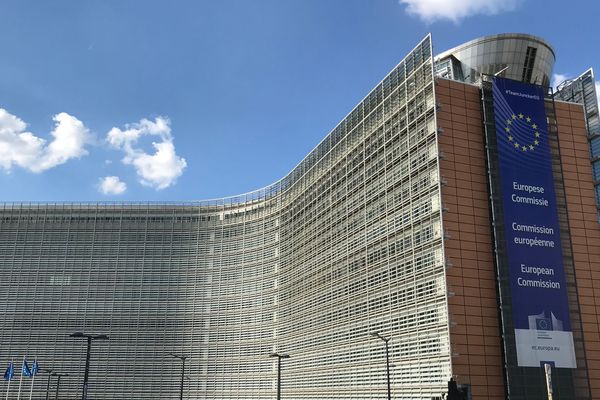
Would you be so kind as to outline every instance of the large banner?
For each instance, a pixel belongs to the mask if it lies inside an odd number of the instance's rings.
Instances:
[[[537,367],[548,362],[559,368],[576,368],[576,363],[564,272],[562,252],[546,117],[544,106],[544,93],[541,87],[496,77],[493,82],[493,94],[500,174],[501,195],[504,214],[505,235],[515,333],[518,367]]]

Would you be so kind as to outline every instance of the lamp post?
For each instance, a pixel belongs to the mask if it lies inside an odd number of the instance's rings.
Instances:
[[[182,361],[181,377],[180,390],[180,400],[183,400],[184,380],[185,376],[185,360],[190,357],[186,356],[182,356],[171,353],[169,353],[169,355]]]
[[[87,344],[86,363],[84,376],[84,380],[82,394],[82,400],[86,400],[87,398],[88,385],[89,371],[90,357],[91,345],[93,340],[108,340],[109,338],[108,336],[103,334],[97,335],[85,334],[81,332],[76,332],[68,336],[75,338],[83,338],[87,339]]]
[[[60,384],[61,377],[66,376],[68,376],[68,374],[63,374],[54,372],[50,375],[58,377],[57,378],[56,388],[55,395],[55,400],[58,400],[58,396],[59,392]]]
[[[371,335],[385,342],[386,360],[387,383],[387,396],[388,400],[391,400],[391,395],[390,374],[389,353],[389,342],[391,338],[385,337],[379,334],[379,332],[372,332]]]
[[[53,375],[53,370],[51,369],[43,369],[42,371],[46,373],[48,373],[47,385],[46,392],[45,400],[48,400],[49,398],[49,391],[51,378]]]
[[[277,359],[277,400],[281,400],[281,359],[286,359],[291,357],[287,354],[270,353],[269,357],[276,357]]]

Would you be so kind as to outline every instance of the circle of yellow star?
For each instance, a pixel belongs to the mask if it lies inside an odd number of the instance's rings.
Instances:
[[[520,152],[534,151],[537,146],[539,146],[540,142],[539,138],[541,137],[537,124],[533,122],[532,118],[522,113],[517,114],[513,114],[505,121],[506,123],[504,129],[507,139],[514,147],[514,149]],[[513,123],[517,120],[516,124],[523,124],[527,125],[527,133],[531,132],[533,139],[530,143],[521,144],[517,142],[513,132],[519,126],[515,127]]]

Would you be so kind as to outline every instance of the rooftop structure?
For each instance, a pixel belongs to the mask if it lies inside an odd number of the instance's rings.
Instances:
[[[507,33],[505,34],[491,35],[475,39],[448,50],[436,56],[436,70],[437,74],[447,78],[472,83],[479,82],[482,74],[497,75],[524,82],[545,86],[549,86],[556,57],[553,49],[550,44],[543,39],[532,35],[519,33]]]

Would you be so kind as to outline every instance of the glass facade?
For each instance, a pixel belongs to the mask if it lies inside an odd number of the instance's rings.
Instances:
[[[598,99],[596,89],[596,82],[593,71],[594,70],[590,69],[577,78],[560,83],[555,94],[555,99],[578,103],[584,106],[586,122],[589,139],[593,178],[595,182],[595,190],[598,207],[600,207],[600,120]]]
[[[181,363],[168,353],[190,356],[186,364],[185,399],[275,399],[277,380],[276,362],[268,353],[287,353],[291,358],[282,361],[282,391],[287,399],[362,399],[386,397],[385,345],[370,334],[376,331],[390,339],[391,380],[394,399],[439,399],[452,373],[447,303],[431,40],[427,37],[286,177],[271,186],[246,195],[188,204],[4,204],[0,211],[0,253],[3,268],[0,295],[4,307],[0,308],[0,362],[36,357],[42,366],[70,374],[61,380],[61,394],[72,399],[81,393],[85,355],[85,341],[68,338],[74,331],[108,334],[110,341],[93,343],[89,395],[96,399],[155,399],[178,398]],[[46,380],[36,379],[33,398],[45,398]]]

